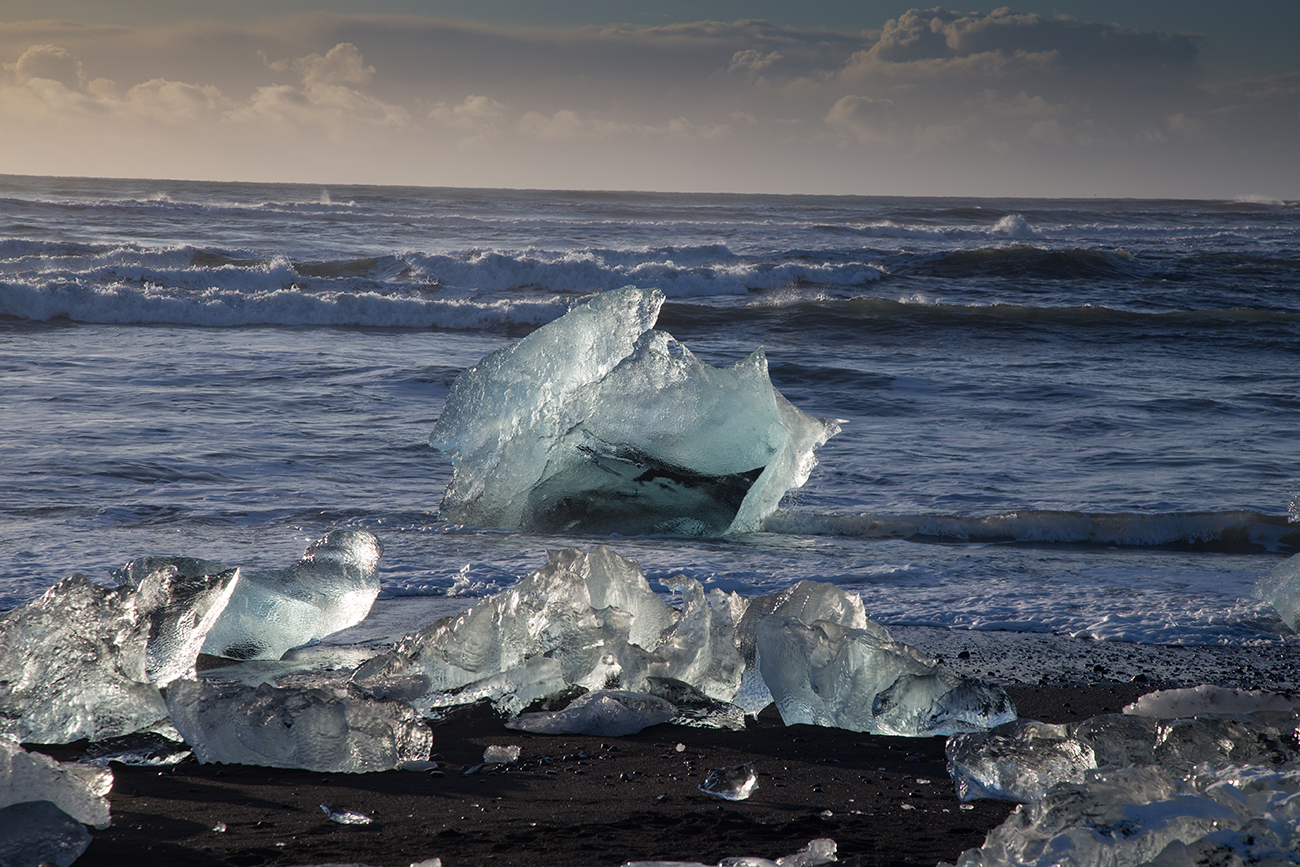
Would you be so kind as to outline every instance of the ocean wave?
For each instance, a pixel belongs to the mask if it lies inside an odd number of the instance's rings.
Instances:
[[[1079,279],[1102,276],[1110,277],[1134,274],[1138,263],[1131,253],[1122,249],[1110,250],[1076,247],[1057,249],[1024,244],[951,250],[907,256],[891,262],[891,271],[904,271],[915,276],[948,277],[990,276],[1060,280]]]
[[[1232,553],[1294,553],[1300,551],[1300,528],[1285,516],[1272,516],[1248,510],[1158,513],[1094,513],[1042,510],[1014,511],[985,516],[852,514],[820,514],[780,510],[767,519],[766,531],[790,535],[852,536],[871,538],[960,543],[1080,545],[1103,547],[1145,547]]]

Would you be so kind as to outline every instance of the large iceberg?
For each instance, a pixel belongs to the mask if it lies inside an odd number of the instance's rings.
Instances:
[[[205,654],[243,660],[280,659],[287,650],[315,641],[360,622],[367,615],[380,589],[376,566],[383,550],[377,538],[367,531],[335,530],[308,546],[302,559],[285,570],[242,570],[239,584],[201,647]]]
[[[627,287],[598,296],[511,346],[491,354],[457,377],[429,441],[453,460],[453,475],[442,500],[441,515],[446,521],[548,532],[569,531],[632,534],[720,535],[757,531],[788,489],[803,485],[816,462],[812,452],[840,429],[835,421],[815,419],[794,407],[772,387],[762,349],[724,370],[703,363],[666,332],[652,329],[665,296],[658,290]]]
[[[182,576],[172,567],[139,572],[137,584],[108,588],[93,584],[81,573],[62,580],[36,600],[0,618],[0,733],[29,743],[63,743],[83,738],[94,740],[124,735],[166,720],[167,710],[158,686],[193,670],[203,633],[225,605],[237,580],[233,571],[193,579]]]
[[[303,769],[321,772],[362,773],[394,769],[407,762],[428,760],[433,735],[410,705],[395,701],[381,701],[366,696],[322,688],[282,688],[264,684],[258,687],[225,686],[194,680],[178,680],[168,689],[167,702],[175,725],[200,761]]]

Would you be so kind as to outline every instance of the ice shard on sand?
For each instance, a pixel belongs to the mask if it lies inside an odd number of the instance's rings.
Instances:
[[[627,287],[600,295],[508,347],[491,354],[456,379],[429,442],[451,458],[454,473],[442,500],[441,517],[450,522],[551,532],[566,531],[632,534],[720,535],[757,531],[788,489],[803,485],[815,464],[814,450],[840,429],[835,421],[816,419],[791,405],[771,384],[761,348],[726,370],[703,363],[670,335],[653,328],[665,296],[658,290]]]

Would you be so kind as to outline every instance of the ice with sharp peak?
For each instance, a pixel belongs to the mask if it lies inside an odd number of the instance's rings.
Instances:
[[[833,586],[806,581],[775,595],[749,600],[716,591],[706,594],[699,582],[680,574],[664,582],[681,593],[682,610],[672,610],[654,595],[637,563],[602,548],[588,554],[572,549],[550,553],[546,564],[509,589],[401,639],[391,650],[359,665],[351,682],[371,696],[407,700],[431,716],[457,705],[488,699],[505,715],[516,715],[537,699],[556,697],[575,688],[655,695],[680,705],[674,719],[685,724],[734,728],[745,712],[758,713],[776,694],[787,723],[809,723],[900,735],[934,735],[989,727],[1014,717],[1014,708],[1003,691],[958,677],[904,644],[893,642],[885,628],[867,619],[861,598]],[[808,624],[773,612],[832,618]]]
[[[132,572],[134,582],[111,589],[96,585],[79,573],[56,584],[40,598],[0,618],[0,733],[32,743],[63,743],[84,738],[95,740],[125,735],[166,719],[168,713],[158,686],[192,671],[204,632],[219,615],[238,580],[233,570],[190,578],[170,567]]]
[[[376,569],[383,548],[375,536],[366,531],[335,530],[308,546],[301,560],[284,570],[242,570],[236,590],[202,645],[204,654],[242,660],[256,659],[273,660],[281,658],[288,650],[317,640],[360,622],[367,615],[381,587]]]
[[[816,462],[812,453],[839,429],[837,422],[816,419],[794,407],[772,387],[762,349],[725,370],[706,365],[668,334],[652,329],[665,296],[658,290],[627,287],[599,295],[513,345],[487,356],[456,379],[429,441],[452,460],[453,474],[440,507],[443,520],[482,526],[503,526],[544,532],[569,531],[633,534],[721,535],[757,531],[788,489],[803,485]]]
[[[786,724],[812,724],[887,735],[928,736],[986,729],[1015,718],[1014,705],[1002,689],[960,677],[907,645],[881,638],[881,629],[859,629],[821,620],[806,624],[795,618],[769,614],[758,620],[756,631],[756,664]]]
[[[348,691],[319,688],[282,688],[264,684],[258,687],[226,686],[188,679],[173,682],[166,695],[173,722],[201,763],[231,763],[311,770],[316,772],[363,773],[395,769],[408,762],[428,760],[433,734],[409,704],[396,701],[382,701]]]
[[[1293,631],[1300,632],[1300,553],[1289,558],[1267,575],[1259,579],[1254,588],[1255,596],[1272,605],[1282,619]]]

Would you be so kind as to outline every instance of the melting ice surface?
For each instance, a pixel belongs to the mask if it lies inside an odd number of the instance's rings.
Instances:
[[[961,798],[989,797],[1023,801],[1022,806],[988,836],[983,847],[965,852],[959,867],[992,867],[996,865],[1171,865],[1194,863],[1300,864],[1300,704],[1292,697],[1207,687],[1151,694],[1117,714],[1109,714],[1062,726],[1021,719],[984,732],[956,735],[948,741],[949,768]]]
[[[788,489],[803,485],[816,462],[812,452],[839,430],[837,422],[816,419],[795,408],[772,387],[762,349],[725,370],[706,365],[668,334],[652,329],[665,296],[658,290],[630,287],[602,294],[509,347],[493,353],[457,377],[429,441],[453,460],[453,475],[441,505],[441,518],[451,522],[549,532],[568,531],[633,534],[717,535],[757,531]]]
[[[514,724],[531,731],[613,733],[611,726],[632,732],[674,717],[674,704],[665,695],[694,704],[746,702],[744,709],[754,713],[774,699],[786,721],[910,736],[977,730],[1014,718],[1014,709],[1003,690],[958,677],[905,645],[891,641],[885,628],[866,619],[861,599],[832,586],[805,581],[776,595],[751,600],[718,591],[706,595],[698,582],[681,575],[667,581],[681,592],[684,605],[679,612],[656,597],[637,563],[599,547],[588,555],[574,549],[551,553],[549,562],[514,586],[457,615],[440,620],[398,642],[392,650],[360,665],[352,681],[372,696],[405,699],[428,711],[486,699],[513,716],[531,701],[579,689],[590,691],[565,711],[523,717]]]

